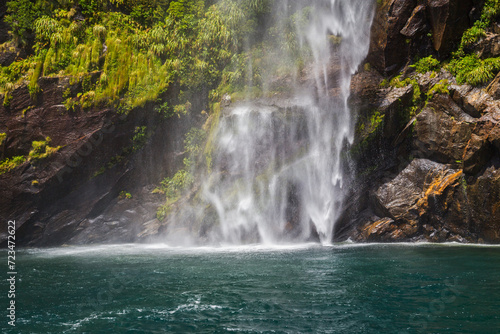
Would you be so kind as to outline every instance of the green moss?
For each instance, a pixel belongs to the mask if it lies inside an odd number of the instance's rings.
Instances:
[[[6,133],[0,133],[0,145],[1,147],[3,143],[7,136]]]
[[[381,88],[385,88],[389,87],[389,80],[386,78],[385,78],[380,82],[379,87]]]
[[[500,0],[486,0],[484,4],[480,19],[475,22],[473,26],[464,33],[462,37],[461,43],[453,58],[446,68],[457,78],[457,83],[462,84],[467,83],[473,86],[477,86],[482,85],[493,79],[496,74],[500,71],[500,57],[496,58],[480,59],[475,53],[471,53],[471,46],[481,38],[486,36],[486,32],[491,26],[495,19],[500,16]]]
[[[415,68],[415,70],[419,73],[425,74],[426,73],[431,71],[435,71],[439,70],[440,66],[440,62],[434,58],[433,59],[432,55],[421,59],[413,65],[411,67]]]
[[[486,30],[492,23],[494,19],[500,16],[500,0],[486,0],[484,4],[480,19],[476,21],[472,27],[465,31],[462,37],[458,52],[459,55],[463,55],[465,49],[470,46],[476,42],[481,38],[486,36]]]
[[[128,192],[124,191],[121,191],[119,195],[119,198],[122,199],[132,199],[132,195]]]
[[[401,80],[401,75],[394,77],[388,84],[392,87],[399,88],[405,87],[409,85],[411,85],[413,89],[412,102],[413,105],[420,103],[421,99],[421,92],[420,87],[416,79],[410,77],[403,80]]]
[[[26,157],[24,156],[16,156],[10,159],[8,158],[1,162],[0,165],[0,175],[10,171],[22,164],[26,161]]]
[[[106,170],[106,168],[107,167],[103,166],[93,174],[92,178],[94,178],[98,176],[103,174]]]
[[[145,126],[139,126],[135,128],[134,134],[132,140],[132,151],[136,151],[142,148],[145,144],[147,140],[147,127]]]
[[[376,110],[371,115],[369,121],[370,126],[370,130],[367,132],[370,133],[370,134],[376,131],[381,124],[384,119],[384,117],[385,115],[380,113],[380,111]]]
[[[472,54],[459,58],[453,59],[446,68],[457,78],[457,83],[462,84],[467,83],[473,86],[476,86],[484,84],[493,79],[500,70],[500,57],[496,58],[491,58],[483,60],[474,54]]]
[[[61,148],[61,146],[55,147],[51,147],[48,145],[52,138],[48,137],[47,136],[45,141],[33,141],[32,144],[32,148],[30,152],[29,153],[29,159],[33,161],[44,159],[50,156],[56,152]]]
[[[483,37],[486,37],[486,32],[484,28],[483,27],[473,26],[465,32],[464,33],[461,40],[460,49],[462,50],[470,46]]]
[[[435,84],[426,94],[426,102],[430,101],[433,97],[434,95],[439,94],[449,94],[448,84],[448,80],[444,79],[445,80],[440,80],[439,83]]]
[[[11,93],[7,92],[6,92],[4,96],[3,106],[7,108],[9,107],[13,97]]]

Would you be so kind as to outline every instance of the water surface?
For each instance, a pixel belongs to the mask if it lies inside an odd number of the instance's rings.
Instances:
[[[16,292],[17,324],[15,329],[8,326],[5,315],[0,326],[2,333],[310,333],[497,333],[500,326],[500,247],[447,245],[337,245],[327,246],[310,245],[271,247],[257,246],[214,248],[173,248],[162,245],[132,245],[30,249],[17,252],[18,279]],[[4,311],[8,302],[5,292],[0,299]],[[3,282],[2,289],[7,293],[7,286]]]

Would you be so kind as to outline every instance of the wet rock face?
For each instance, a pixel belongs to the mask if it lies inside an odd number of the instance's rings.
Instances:
[[[383,73],[395,73],[405,63],[408,56],[409,46],[406,42],[406,37],[401,33],[417,4],[416,0],[407,1],[403,0],[385,0],[378,3],[379,8],[376,12],[372,26],[371,35],[372,33],[372,41],[368,61]]]
[[[467,193],[469,197],[469,202],[473,204],[471,212],[472,219],[480,223],[480,228],[478,228],[478,236],[482,241],[490,243],[498,243],[500,240],[500,161],[497,159],[493,165],[485,170],[482,174],[467,187]]]
[[[500,213],[499,195],[500,145],[500,74],[487,85],[480,87],[457,84],[455,78],[445,70],[436,73],[413,74],[407,86],[398,88],[382,83],[382,78],[378,77],[379,85],[373,82],[378,78],[364,70],[352,77],[352,92],[360,97],[350,99],[354,108],[359,114],[352,156],[356,161],[358,173],[343,214],[337,223],[335,235],[338,240],[350,239],[362,242],[428,241],[441,243],[446,241],[500,243]],[[403,31],[410,38],[418,35],[423,16],[421,10],[417,8]],[[448,1],[436,1],[432,3],[442,14],[450,9]],[[429,93],[434,86],[444,82],[449,92]],[[416,102],[414,93],[418,92],[417,85],[421,93],[420,102]],[[463,2],[456,10],[469,6],[469,2]],[[442,39],[447,38],[446,27],[442,28]],[[429,3],[425,2],[426,12],[429,17]],[[405,71],[401,80],[409,76]],[[391,7],[386,7],[386,14],[391,11]],[[479,42],[478,48],[485,47]]]
[[[367,174],[364,182],[362,174],[357,185],[362,193],[370,192],[369,200],[357,208],[358,214],[350,214],[350,220],[355,228],[348,232],[345,224],[339,229],[343,238],[351,238],[358,241],[409,241],[424,240],[434,242],[455,241],[500,243],[500,205],[499,201],[500,163],[500,102],[489,95],[487,91],[451,83],[450,94],[435,94],[405,127],[397,122],[391,114],[398,115],[405,112],[405,103],[398,105],[405,95],[405,89],[399,88],[384,89],[385,98],[381,93],[378,110],[383,113],[385,125],[380,128],[382,141],[368,144],[384,147],[384,151],[392,150],[395,156],[386,155],[382,162],[369,156],[370,152],[379,153],[373,148],[367,147],[368,158],[376,164],[375,170]],[[423,76],[417,81],[422,90],[432,86]],[[370,170],[361,160],[358,165]]]
[[[425,240],[435,242],[451,241],[500,243],[499,169],[500,163],[500,74],[485,87],[475,87],[465,84],[457,84],[455,78],[444,69],[436,73],[416,74],[408,65],[417,59],[431,55],[443,61],[456,49],[464,31],[479,17],[484,2],[479,0],[428,0],[410,1],[384,0],[378,2],[371,33],[370,52],[366,61],[387,80],[382,86],[382,78],[362,70],[352,78],[352,92],[360,97],[351,97],[351,103],[359,115],[352,152],[357,168],[357,177],[348,196],[356,204],[348,203],[336,226],[336,237],[340,240],[346,239],[381,242]],[[496,23],[471,49],[482,59],[499,55],[498,38],[500,31]],[[390,87],[386,82],[399,72],[402,80],[411,76],[412,84],[405,87]],[[433,86],[445,82],[449,93],[428,94]]]
[[[452,108],[456,106],[452,100],[448,98],[448,104],[429,103],[419,114],[415,125],[416,135],[416,145],[420,152],[420,156],[429,158],[442,163],[453,163],[462,159],[463,153],[471,137],[473,126],[469,119],[465,117],[455,116],[451,116]]]
[[[470,232],[471,220],[462,171],[425,159],[415,159],[393,180],[381,186],[373,195],[373,200],[380,216],[387,216],[374,222],[368,222],[359,228],[358,240],[394,241],[407,240],[426,240],[436,242],[441,242],[449,240],[475,241],[475,236]]]
[[[413,0],[409,1],[403,0],[385,0],[377,2],[378,6],[372,27],[372,39],[368,61],[382,73],[393,74],[400,70],[410,59],[416,56],[425,56],[432,52],[437,53],[442,57],[447,57],[456,46],[465,30],[471,26],[469,15],[474,7],[474,0],[435,0],[419,1]],[[488,48],[485,52],[490,52]]]
[[[439,52],[440,55],[445,56],[451,52],[465,30],[470,26],[469,15],[473,7],[473,0],[428,0],[427,4],[433,36],[433,45],[435,50]]]
[[[39,83],[42,92],[37,99],[31,98],[25,85],[13,90],[11,103],[6,107],[0,104],[0,132],[7,134],[0,151],[2,159],[20,155],[27,156],[32,147],[32,142],[51,138],[49,146],[61,148],[47,158],[25,162],[10,172],[0,175],[0,227],[2,232],[7,230],[4,224],[15,218],[18,229],[16,235],[18,244],[43,246],[58,245],[68,242],[79,243],[132,241],[146,237],[148,231],[154,229],[156,210],[163,198],[151,194],[150,184],[157,184],[166,173],[173,173],[182,162],[183,156],[174,152],[182,150],[183,135],[189,126],[189,121],[177,119],[165,120],[143,110],[136,110],[125,116],[107,108],[99,108],[83,111],[68,111],[63,104],[63,93],[69,86],[68,78],[40,78]],[[146,126],[150,137],[141,149],[127,154],[122,152],[130,147],[137,126]],[[122,190],[132,194],[132,199],[119,199]],[[149,161],[152,167],[145,171],[142,166],[145,160]],[[0,242],[4,241],[6,236],[3,232],[0,236]]]
[[[423,192],[426,179],[433,179],[444,170],[444,166],[429,160],[421,159],[415,160],[406,168],[393,180],[381,186],[374,194],[374,200],[382,216],[386,215],[396,220],[402,220],[416,225],[419,215],[416,204],[422,197]]]

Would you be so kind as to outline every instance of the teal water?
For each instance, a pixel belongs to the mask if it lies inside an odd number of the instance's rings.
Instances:
[[[189,249],[134,245],[18,250],[16,260],[18,273],[16,291],[17,320],[15,329],[7,325],[7,285],[3,279],[1,301],[3,313],[0,333],[310,333],[500,333],[500,247],[445,245],[373,245],[359,246],[346,244],[326,247],[310,245],[276,248],[250,247]],[[6,252],[2,252],[6,263]]]

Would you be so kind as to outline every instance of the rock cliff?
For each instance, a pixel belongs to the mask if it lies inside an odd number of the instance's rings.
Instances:
[[[443,67],[417,74],[414,66],[409,66],[417,58],[432,55],[445,61],[458,46],[463,32],[472,25],[482,4],[472,1],[380,1],[372,32],[372,45],[368,61],[377,71],[365,69],[354,76],[352,103],[359,113],[356,142],[351,154],[358,163],[357,180],[353,187],[345,215],[337,225],[336,237],[340,240],[350,238],[356,241],[419,241],[442,242],[446,241],[500,243],[500,102],[498,93],[500,76],[476,87],[460,82]],[[496,44],[490,42],[499,38],[497,21],[481,39],[471,46],[472,51],[484,58],[484,49],[496,49]],[[391,83],[382,76],[392,75]],[[498,57],[498,51],[494,51],[493,56]]]

